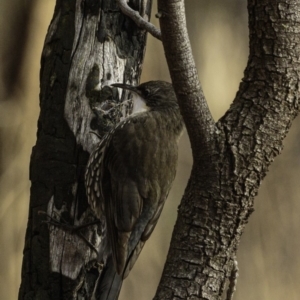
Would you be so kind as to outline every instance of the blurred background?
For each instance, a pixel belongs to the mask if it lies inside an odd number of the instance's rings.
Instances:
[[[37,120],[39,112],[39,72],[41,52],[46,32],[53,13],[55,0],[11,0],[0,2],[0,299],[10,300],[17,299],[20,279],[23,246],[27,220],[30,183],[29,178],[29,161],[32,148],[36,140]],[[299,149],[300,145],[300,122],[297,118],[285,142],[285,149],[272,165],[268,174],[262,185],[255,203],[255,210],[245,231],[238,252],[240,274],[234,299],[253,300],[261,299],[266,300],[299,300],[300,264],[300,239],[298,231],[300,224],[300,187],[299,183],[300,173]],[[248,37],[246,1],[240,0],[188,0],[186,9],[190,38],[202,85],[215,120],[221,117],[229,106],[236,93],[246,65],[248,53]],[[191,165],[191,157],[188,139],[185,134],[181,140],[179,168],[175,183],[156,229],[144,248],[139,259],[129,277],[125,280],[120,300],[149,300],[153,298],[161,274],[177,212],[177,208],[189,176]],[[142,81],[154,79],[170,80],[161,43],[149,36]],[[153,8],[153,16],[156,11],[156,2]]]

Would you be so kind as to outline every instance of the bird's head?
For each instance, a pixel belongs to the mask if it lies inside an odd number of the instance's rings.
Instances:
[[[132,92],[134,97],[134,111],[139,108],[141,108],[141,103],[144,103],[146,110],[152,109],[152,110],[168,108],[177,108],[178,106],[177,101],[172,84],[168,82],[162,81],[149,81],[136,86],[117,83],[111,85],[117,87],[128,90]]]

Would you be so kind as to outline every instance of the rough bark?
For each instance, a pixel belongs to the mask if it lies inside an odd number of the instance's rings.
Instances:
[[[40,102],[41,111],[38,123],[37,143],[33,149],[30,167],[31,195],[22,269],[22,281],[19,293],[19,299],[90,299],[101,270],[96,261],[96,253],[88,244],[85,239],[97,247],[102,234],[97,225],[84,228],[77,234],[68,231],[67,227],[63,228],[47,224],[50,216],[59,223],[78,226],[96,220],[89,208],[86,197],[83,177],[87,160],[91,151],[99,141],[97,135],[90,133],[93,131],[101,135],[98,129],[105,129],[95,118],[92,110],[106,101],[111,101],[112,91],[102,88],[114,82],[125,82],[135,84],[139,81],[146,40],[146,33],[138,28],[129,18],[120,13],[114,0],[93,1],[87,0],[57,0],[54,15],[47,34],[42,56],[40,78],[41,85]],[[151,1],[135,1],[129,4],[142,15],[150,15]],[[102,120],[107,127],[120,118],[121,113],[109,120]]]
[[[260,184],[266,173],[270,164],[281,151],[283,140],[299,110],[299,74],[300,40],[299,36],[300,6],[298,1],[248,0],[250,40],[250,54],[247,67],[234,102],[224,116],[209,131],[211,116],[205,104],[198,82],[185,28],[184,0],[159,0],[159,8],[162,39],[172,79],[191,141],[194,162],[191,176],[180,206],[168,257],[155,299],[221,299],[226,285],[226,280],[230,275],[235,254],[246,223],[253,209],[253,202]]]

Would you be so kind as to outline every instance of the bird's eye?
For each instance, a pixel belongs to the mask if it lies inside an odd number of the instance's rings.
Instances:
[[[149,96],[150,92],[150,90],[149,89],[145,89],[144,91],[144,95],[147,96]]]

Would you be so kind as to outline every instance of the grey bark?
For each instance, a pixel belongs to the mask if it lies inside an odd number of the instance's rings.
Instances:
[[[48,30],[42,55],[40,78],[40,104],[41,110],[38,123],[37,143],[33,149],[30,167],[31,195],[22,269],[22,280],[19,293],[19,299],[90,299],[101,273],[101,268],[97,261],[97,255],[90,243],[97,247],[101,239],[101,228],[95,225],[84,228],[75,234],[71,230],[72,226],[78,226],[95,221],[87,202],[84,184],[84,173],[89,154],[100,140],[92,131],[100,135],[121,117],[121,113],[101,119],[96,119],[94,114],[104,103],[117,106],[121,104],[111,100],[113,91],[103,87],[115,82],[138,83],[145,49],[146,32],[136,27],[135,23],[120,12],[114,0],[95,1],[91,0],[57,0],[54,15]],[[130,1],[130,5],[142,15],[150,15],[151,1]],[[48,224],[50,217],[59,224],[66,224],[62,227]]]
[[[300,41],[299,37],[300,5],[298,1],[248,1],[250,40],[250,54],[246,70],[234,102],[224,116],[212,126],[211,118],[199,85],[185,27],[184,0],[160,1],[157,6],[162,16],[160,20],[162,39],[172,79],[191,142],[194,162],[191,176],[180,206],[167,260],[159,287],[155,299],[221,299],[226,286],[226,279],[230,277],[234,257],[244,228],[253,209],[254,198],[270,164],[281,151],[283,140],[299,110],[299,73]]]

